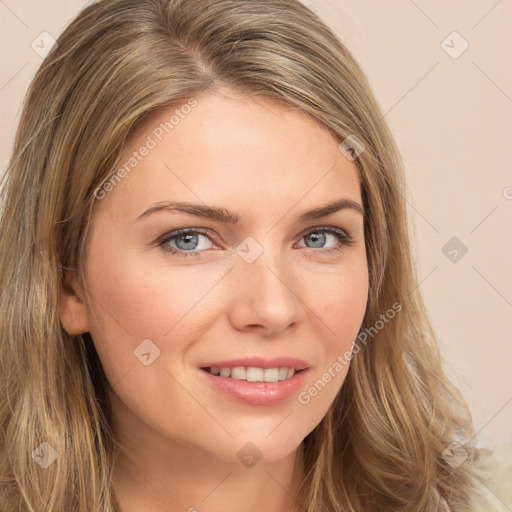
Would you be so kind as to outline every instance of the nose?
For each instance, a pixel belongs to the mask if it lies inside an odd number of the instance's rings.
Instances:
[[[230,273],[230,290],[233,290],[229,319],[232,326],[241,331],[251,331],[258,332],[265,337],[275,337],[300,323],[304,316],[304,305],[300,299],[300,277],[293,268],[290,260],[279,250],[269,250],[265,249],[251,264],[242,258],[236,260],[235,267]]]

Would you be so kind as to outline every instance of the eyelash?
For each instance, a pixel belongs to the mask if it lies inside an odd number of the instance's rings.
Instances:
[[[205,236],[211,240],[212,232],[208,230],[185,228],[168,233],[161,237],[158,244],[162,251],[181,257],[193,257],[200,258],[203,251],[185,251],[172,247],[167,243],[185,234],[200,234]],[[329,227],[318,227],[309,230],[301,236],[301,240],[312,233],[327,233],[335,236],[339,242],[338,246],[327,249],[311,249],[315,252],[320,252],[327,254],[341,250],[352,245],[355,241],[345,232],[337,228]]]

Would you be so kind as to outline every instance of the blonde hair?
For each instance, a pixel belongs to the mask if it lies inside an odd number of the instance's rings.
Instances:
[[[310,10],[295,0],[103,0],[86,8],[67,28],[35,76],[25,102],[5,183],[0,228],[0,366],[0,479],[3,495],[2,512],[39,512],[43,510],[84,512],[116,510],[111,481],[116,448],[106,390],[107,382],[89,334],[70,336],[61,328],[57,303],[66,269],[81,269],[89,219],[95,202],[95,193],[112,175],[126,141],[147,114],[169,106],[183,104],[190,98],[224,85],[250,95],[259,95],[295,107],[322,123],[341,142],[354,135],[366,148],[354,161],[359,174],[365,211],[365,234],[370,282],[369,298],[362,329],[370,329],[395,302],[402,306],[398,315],[368,341],[354,357],[343,386],[322,422],[304,439],[306,477],[302,507],[309,512],[373,510],[377,512],[434,510],[441,494],[455,512],[467,510],[476,481],[469,460],[454,470],[441,455],[454,442],[460,442],[471,461],[473,432],[467,405],[442,372],[438,350],[420,295],[409,241],[402,163],[392,137],[363,73],[345,46]],[[33,451],[45,441],[58,453],[58,459],[45,470],[34,462]]]

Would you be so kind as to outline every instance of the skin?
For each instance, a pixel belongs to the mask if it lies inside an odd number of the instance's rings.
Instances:
[[[264,98],[247,97],[226,89],[196,97],[198,104],[104,198],[96,202],[88,236],[83,282],[69,272],[61,296],[60,311],[63,327],[70,333],[90,332],[109,382],[115,435],[122,448],[114,468],[114,488],[122,512],[216,511],[299,510],[293,498],[304,476],[302,441],[322,420],[342,384],[348,369],[347,365],[307,404],[299,403],[297,395],[272,406],[248,405],[218,392],[197,376],[201,362],[247,356],[294,356],[308,361],[309,370],[301,391],[307,390],[352,344],[362,323],[368,295],[368,275],[362,214],[353,209],[344,209],[323,218],[297,223],[300,214],[343,197],[363,206],[356,166],[341,153],[331,133],[303,112]],[[182,201],[219,206],[241,215],[238,226],[166,210],[137,219],[146,209],[161,201]],[[198,253],[201,257],[172,255],[157,244],[160,236],[182,228],[210,229],[212,237],[197,235],[195,250],[178,238],[166,245]],[[174,112],[176,106],[152,115],[129,140],[121,163],[142,146],[154,129]],[[161,354],[147,367],[133,353],[146,338],[159,348]],[[250,235],[264,251],[249,264],[235,250]],[[236,455],[250,441],[261,453],[261,459],[248,469]],[[327,225],[348,232],[353,244],[345,247],[334,235],[317,230]],[[326,237],[318,242],[304,234],[309,230]]]

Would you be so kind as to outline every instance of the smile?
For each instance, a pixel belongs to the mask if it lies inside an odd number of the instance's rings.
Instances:
[[[217,376],[239,380],[244,380],[250,382],[274,382],[283,381],[291,378],[296,372],[295,368],[281,367],[270,368],[250,367],[237,366],[232,368],[226,367],[214,367],[204,368],[204,370],[215,376]]]

